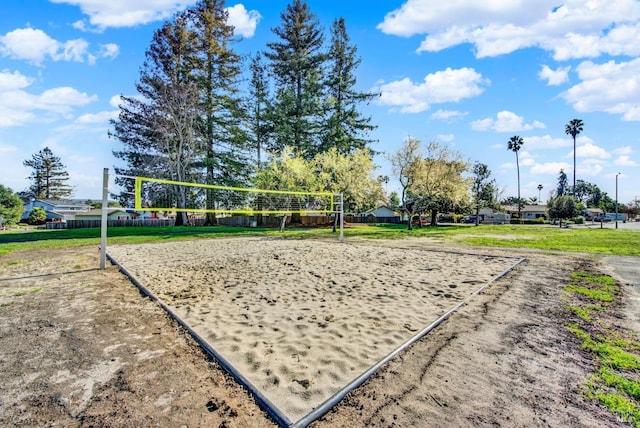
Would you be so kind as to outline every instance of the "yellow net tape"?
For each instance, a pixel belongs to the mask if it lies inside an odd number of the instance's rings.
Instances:
[[[275,190],[221,186],[144,177],[135,177],[135,189],[134,193],[135,209],[139,211],[172,212],[209,213],[255,215],[260,214],[294,214],[298,213],[302,215],[317,214],[327,214],[335,212],[335,195],[327,192],[280,191]],[[223,200],[216,202],[213,208],[206,208],[202,199],[194,205],[183,208],[177,207],[176,198],[159,203],[157,198],[154,203],[148,202],[143,203],[143,198],[145,194],[145,184],[166,185],[173,190],[181,188],[181,186],[196,192],[207,189],[224,194]]]

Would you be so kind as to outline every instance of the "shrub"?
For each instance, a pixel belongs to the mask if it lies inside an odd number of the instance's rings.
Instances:
[[[46,220],[46,212],[43,208],[37,207],[36,206],[29,214],[28,219],[28,223],[32,225],[44,224]]]

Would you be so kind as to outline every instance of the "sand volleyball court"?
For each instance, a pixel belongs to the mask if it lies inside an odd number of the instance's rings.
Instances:
[[[300,240],[265,238],[233,238],[133,245],[111,245],[107,253],[221,355],[292,422],[298,421],[396,349],[489,282],[517,264],[517,258],[429,250],[412,247],[401,248],[396,240],[394,248],[375,241],[364,243],[340,243],[336,241]]]

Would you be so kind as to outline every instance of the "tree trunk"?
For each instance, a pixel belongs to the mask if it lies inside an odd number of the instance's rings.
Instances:
[[[288,216],[287,214],[284,214],[281,219],[279,231],[282,232],[284,232],[286,223],[286,220]]]

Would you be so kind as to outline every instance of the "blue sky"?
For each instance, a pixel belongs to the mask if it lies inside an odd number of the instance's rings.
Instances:
[[[359,89],[381,92],[381,98],[363,109],[376,125],[374,149],[384,153],[396,152],[408,134],[425,142],[434,140],[461,152],[467,159],[487,164],[506,198],[517,194],[515,155],[506,149],[510,136],[519,135],[525,140],[520,152],[521,192],[523,197],[538,197],[538,184],[543,184],[542,200],[555,188],[561,167],[573,181],[573,142],[563,129],[570,119],[581,118],[586,126],[577,141],[577,178],[592,182],[615,198],[615,176],[619,173],[618,199],[625,204],[640,195],[640,171],[640,0],[565,0],[466,0],[447,2],[420,0],[350,1],[307,0],[327,33],[334,19],[343,16],[362,62],[357,74]],[[1,2],[0,17],[0,183],[17,191],[27,189],[30,171],[22,162],[47,145],[67,166],[76,197],[98,199],[101,195],[102,169],[117,163],[110,152],[120,148],[118,141],[108,138],[109,119],[117,115],[118,96],[135,94],[134,86],[153,33],[174,12],[194,4],[195,0],[27,0]],[[266,49],[266,43],[276,39],[270,30],[280,24],[280,14],[289,2],[281,0],[227,1],[231,22],[243,39],[235,47],[238,53],[247,54]],[[381,174],[390,176],[389,190],[400,187],[384,154],[375,158]]]

